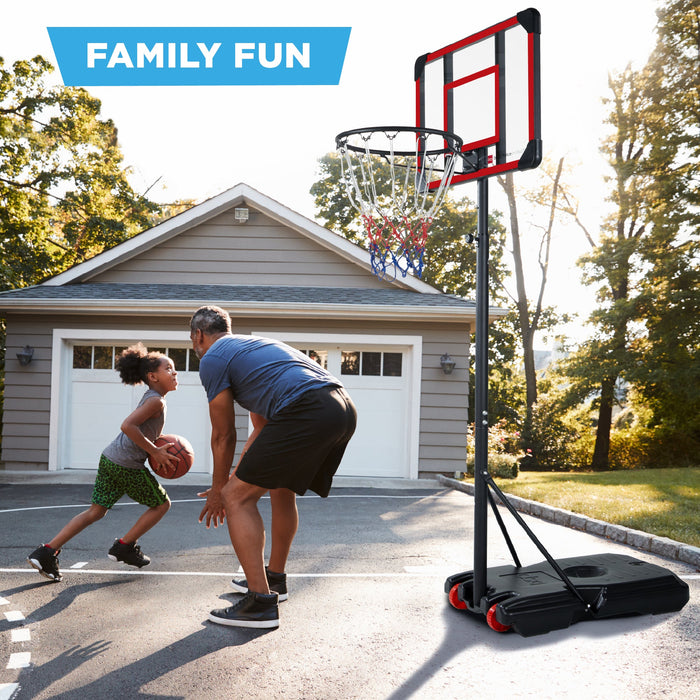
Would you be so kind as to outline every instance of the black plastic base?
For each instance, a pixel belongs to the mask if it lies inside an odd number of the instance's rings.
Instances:
[[[473,601],[473,571],[464,572],[449,576],[445,583],[445,590],[453,607],[487,615],[487,620],[494,629],[510,628],[525,637],[565,628],[579,621],[631,615],[669,613],[680,610],[689,600],[689,586],[668,569],[624,555],[612,554],[601,554],[555,560],[584,600],[579,599],[566,585],[547,561],[526,567],[502,566],[487,569],[487,595],[480,601]]]

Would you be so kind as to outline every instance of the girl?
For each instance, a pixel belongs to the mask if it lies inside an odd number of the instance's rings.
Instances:
[[[123,351],[115,364],[123,383],[130,385],[146,384],[148,388],[134,411],[123,421],[119,435],[107,446],[101,455],[90,507],[70,520],[52,540],[40,546],[29,555],[28,561],[42,575],[56,582],[62,580],[57,555],[66,543],[88,526],[101,519],[124,494],[148,508],[124,536],[115,540],[108,553],[110,559],[138,567],[146,566],[150,561],[137,544],[137,540],[160,520],[170,508],[168,494],[144,464],[149,454],[160,467],[174,470],[177,462],[167,451],[167,445],[157,448],[153,441],[162,433],[166,412],[165,394],[177,389],[177,373],[171,359],[157,352],[149,352],[140,343]]]

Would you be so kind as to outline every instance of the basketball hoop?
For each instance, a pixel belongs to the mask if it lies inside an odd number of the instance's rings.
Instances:
[[[443,202],[453,176],[463,140],[451,133],[422,127],[372,127],[344,131],[336,136],[336,146],[341,157],[342,178],[351,204],[360,214],[368,236],[372,271],[381,278],[393,269],[394,278],[399,273],[404,277],[411,272],[420,277],[423,269],[425,247],[428,231]],[[439,185],[428,188],[429,183],[439,180]]]

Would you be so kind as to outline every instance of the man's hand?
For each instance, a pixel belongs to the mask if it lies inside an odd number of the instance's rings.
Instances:
[[[205,522],[206,528],[209,529],[212,523],[216,529],[219,524],[223,524],[225,520],[225,511],[220,489],[216,489],[212,487],[206,491],[197,494],[199,497],[206,498],[206,504],[202,510],[199,517],[199,523]]]

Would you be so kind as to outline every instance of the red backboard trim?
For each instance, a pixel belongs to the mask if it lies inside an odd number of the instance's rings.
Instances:
[[[426,59],[426,63],[430,62],[434,60],[470,44],[475,43],[491,36],[499,32],[519,24],[517,16],[515,16],[491,27],[481,31],[427,55]]]

